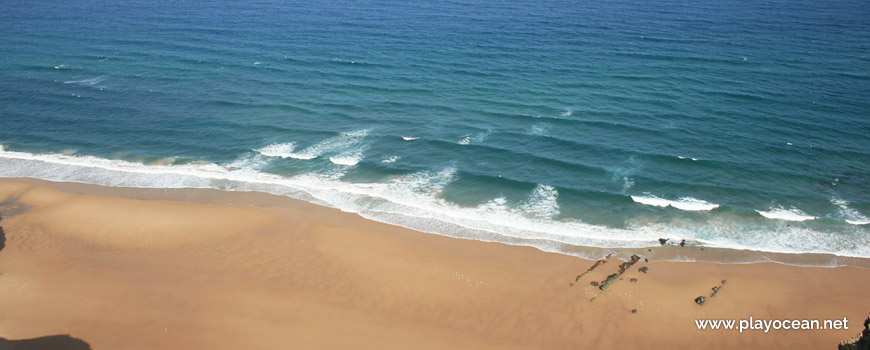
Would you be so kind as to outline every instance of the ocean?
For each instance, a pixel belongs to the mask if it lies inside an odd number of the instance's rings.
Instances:
[[[858,0],[586,1],[180,1],[0,1],[0,175],[124,187],[167,188],[210,188],[284,195],[357,213],[370,219],[442,235],[533,246],[545,250],[581,255],[577,247],[632,248],[658,246],[658,237],[695,246],[870,259],[870,5]]]

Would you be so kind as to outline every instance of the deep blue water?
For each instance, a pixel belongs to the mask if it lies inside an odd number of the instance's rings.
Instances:
[[[794,253],[815,252],[870,258],[870,6],[864,1],[635,1],[280,1],[0,1],[0,145],[0,175],[137,187],[205,187],[273,192],[337,207],[377,220],[441,234],[530,245],[563,252],[568,246],[639,247],[658,244],[656,238],[688,239],[689,244]]]

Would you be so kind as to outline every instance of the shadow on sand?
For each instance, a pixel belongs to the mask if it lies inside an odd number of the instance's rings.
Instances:
[[[54,335],[30,339],[14,340],[8,340],[0,337],[0,350],[90,350],[91,348],[89,344],[79,339],[74,338],[68,335]]]

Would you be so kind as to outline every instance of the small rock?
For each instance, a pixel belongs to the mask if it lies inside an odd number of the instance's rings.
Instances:
[[[706,299],[704,296],[700,296],[694,300],[697,304],[702,305],[705,303]]]
[[[670,239],[660,238],[658,240],[660,244],[661,246],[662,244],[662,246],[666,244],[666,242]]]
[[[645,267],[640,267],[638,271],[643,273],[647,273],[648,269],[648,267],[644,266]]]
[[[636,278],[631,278],[630,281],[632,283],[634,283],[638,281],[638,279]]]
[[[684,247],[686,245],[686,241],[684,238],[679,244],[680,247]]]
[[[593,282],[590,282],[590,286],[591,285],[595,287],[598,287],[599,286],[599,282],[595,281],[591,281]]]
[[[649,262],[648,258],[644,258],[644,260],[647,264]]]
[[[637,313],[637,309],[632,309],[631,312],[633,314]]]

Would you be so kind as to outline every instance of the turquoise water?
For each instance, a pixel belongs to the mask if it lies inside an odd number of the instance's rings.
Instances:
[[[870,6],[861,1],[610,1],[431,2],[155,1],[0,1],[0,176],[157,188],[193,187],[264,191],[340,208],[372,219],[440,234],[529,245],[552,251],[569,251],[573,246],[638,247],[658,245],[657,238],[685,239],[691,245],[792,253],[830,253],[841,256],[870,257],[870,41]]]

